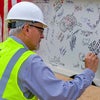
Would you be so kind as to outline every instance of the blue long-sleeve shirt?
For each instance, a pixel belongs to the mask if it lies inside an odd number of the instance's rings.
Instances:
[[[91,85],[92,82],[95,75],[93,71],[89,69],[85,69],[82,73],[76,76],[74,80],[69,81],[65,81],[57,79],[54,74],[50,69],[43,61],[40,56],[39,57],[36,53],[35,55],[32,55],[23,63],[19,72],[18,78],[18,82],[19,86],[23,92],[23,93],[27,98],[31,98],[33,95],[33,94],[38,96],[40,100],[77,100],[77,99],[89,85]],[[15,37],[12,37],[13,39],[22,44],[27,48],[23,42],[19,39]]]

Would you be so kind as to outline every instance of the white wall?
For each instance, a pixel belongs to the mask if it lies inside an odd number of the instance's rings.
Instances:
[[[42,41],[40,49],[38,52],[39,55],[43,57],[44,60],[52,70],[69,76],[82,72],[84,69],[84,62],[81,60],[83,60],[85,55],[90,51],[91,51],[98,54],[99,57],[100,55],[100,1],[98,0],[54,0],[34,0],[35,3],[40,6],[40,7],[43,11],[45,16],[45,22],[48,24],[48,28],[44,30],[45,39]],[[100,64],[95,78],[95,83],[100,86]]]

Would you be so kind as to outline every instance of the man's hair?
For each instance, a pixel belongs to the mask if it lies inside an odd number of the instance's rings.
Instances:
[[[20,33],[25,24],[32,24],[32,22],[26,21],[18,21],[10,23],[11,24],[9,28],[10,28],[9,34],[10,36],[16,34]]]
[[[10,28],[9,35],[11,36],[15,34],[17,34],[21,32],[23,26],[19,26],[19,27],[11,29]]]

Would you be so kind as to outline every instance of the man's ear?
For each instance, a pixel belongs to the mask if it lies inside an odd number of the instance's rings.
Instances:
[[[29,31],[29,25],[27,24],[23,26],[22,30],[25,35],[27,35],[27,34]]]

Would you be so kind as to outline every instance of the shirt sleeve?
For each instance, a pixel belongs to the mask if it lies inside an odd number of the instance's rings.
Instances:
[[[89,85],[91,85],[93,79],[95,75],[90,69],[86,69],[80,74],[75,77],[76,78],[70,81],[66,81],[66,82],[62,80],[57,79],[54,74],[50,69],[43,61],[38,55],[31,55],[22,65],[22,66],[19,72],[18,78],[18,82],[20,87],[24,94],[24,96],[26,92],[26,96],[30,93],[35,95],[38,96],[40,100],[77,100],[77,99],[84,91]]]

